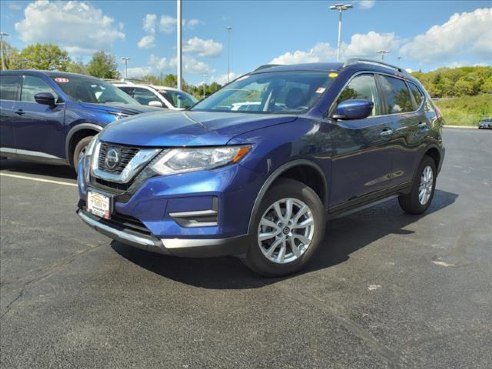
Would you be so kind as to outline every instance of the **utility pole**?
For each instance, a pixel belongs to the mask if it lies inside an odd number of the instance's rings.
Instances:
[[[342,17],[342,12],[349,9],[353,8],[353,4],[344,4],[341,3],[330,6],[331,11],[332,10],[339,10],[338,35],[337,56],[337,63],[340,59],[340,55],[341,39]]]
[[[226,29],[228,32],[228,58],[227,75],[227,81],[229,84],[230,78],[230,33],[232,29],[232,27],[228,26],[230,27],[226,27]]]
[[[2,65],[2,70],[4,70],[6,69],[5,62],[4,45],[3,42],[3,38],[4,36],[8,36],[10,35],[4,32],[0,32],[0,45],[1,49],[0,50],[2,62],[1,67]]]
[[[385,50],[381,50],[376,52],[381,55],[381,61],[384,61],[384,57],[386,53],[387,54],[390,52]]]
[[[128,77],[127,72],[128,61],[132,58],[128,57],[122,57],[120,58],[124,61],[125,65],[125,79],[129,78]]]
[[[181,90],[182,88],[182,0],[177,0],[177,88]]]

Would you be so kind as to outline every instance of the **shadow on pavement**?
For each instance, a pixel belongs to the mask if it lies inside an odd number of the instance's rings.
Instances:
[[[327,268],[347,261],[352,253],[390,234],[408,235],[414,232],[403,229],[421,218],[452,205],[459,195],[436,189],[433,203],[426,213],[420,216],[414,216],[403,213],[397,203],[396,199],[390,200],[345,217],[328,222],[327,229],[323,243],[307,268],[301,274]],[[278,278],[263,278],[250,271],[237,257],[225,257],[198,259],[165,256],[144,251],[113,241],[111,245],[116,252],[130,261],[150,271],[167,278],[198,287],[210,289],[245,289],[262,287],[290,277]]]
[[[37,162],[24,161],[13,159],[2,159],[0,162],[0,169],[6,173],[9,173],[23,175],[36,175],[52,177],[56,179],[76,179],[76,175],[75,170],[67,165],[53,165],[37,163]]]

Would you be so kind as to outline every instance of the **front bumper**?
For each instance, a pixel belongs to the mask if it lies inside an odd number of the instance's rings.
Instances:
[[[229,255],[239,255],[245,253],[249,245],[248,241],[249,239],[246,235],[226,238],[202,239],[164,238],[160,239],[151,235],[140,234],[131,230],[111,224],[80,208],[76,210],[79,216],[85,223],[99,232],[119,242],[144,250],[161,254],[168,255],[195,257],[205,257]]]

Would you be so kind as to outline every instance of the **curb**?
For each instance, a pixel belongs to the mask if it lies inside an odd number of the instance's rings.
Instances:
[[[464,126],[448,125],[444,125],[443,128],[449,128],[466,129],[478,129],[478,127],[474,126]]]

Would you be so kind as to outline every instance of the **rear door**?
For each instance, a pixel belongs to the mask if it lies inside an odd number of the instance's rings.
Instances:
[[[14,106],[19,97],[20,87],[20,79],[19,75],[13,75],[2,75],[0,79],[0,147],[9,150],[15,148],[13,129],[13,125],[15,124],[18,115],[14,114]]]
[[[423,149],[425,145],[424,139],[430,129],[430,123],[427,118],[423,106],[423,98],[422,94],[415,85],[402,79],[391,76],[383,75],[378,75],[378,82],[384,98],[384,104],[385,113],[391,118],[391,128],[393,132],[394,149],[392,153],[392,186],[399,186],[411,181],[421,156],[417,153]]]
[[[64,126],[65,108],[65,103],[58,104],[54,107],[51,107],[37,103],[34,98],[37,93],[44,92],[48,92],[54,95],[57,101],[58,95],[52,87],[44,80],[40,76],[24,75],[22,81],[20,100],[14,105],[14,114],[17,115],[15,123],[13,126],[15,145],[19,154],[37,155],[43,157],[65,158],[65,145],[64,143],[66,130]]]
[[[381,101],[373,74],[362,74],[354,77],[347,85],[337,99],[336,103],[350,99],[364,99],[374,102],[374,108],[371,115],[366,119],[338,121],[331,133],[332,149],[333,154],[330,197],[331,207],[350,201],[354,201],[363,196],[380,191],[388,187],[391,180],[391,157],[392,143],[391,118],[382,113]]]

